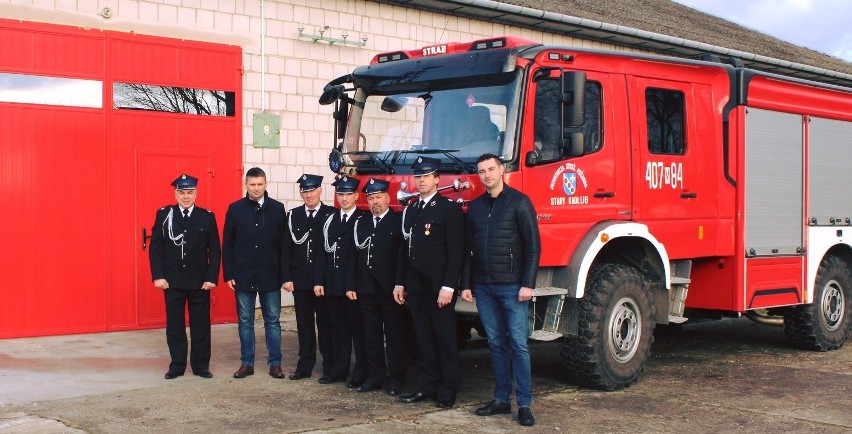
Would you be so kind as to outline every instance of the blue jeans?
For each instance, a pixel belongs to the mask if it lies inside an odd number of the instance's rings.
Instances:
[[[528,302],[518,302],[519,283],[509,284],[473,284],[473,290],[477,308],[487,336],[495,382],[494,400],[501,403],[509,403],[512,390],[512,380],[514,380],[516,398],[518,407],[529,407],[531,403],[531,369],[528,345],[529,326],[528,319]]]
[[[262,315],[264,322],[266,344],[268,352],[268,366],[280,366],[282,358],[281,347],[281,329],[280,325],[281,291],[260,292],[246,291],[235,291],[238,319],[238,326],[241,350],[241,361],[242,365],[254,366],[255,356],[255,338],[254,327],[255,299],[259,298]]]

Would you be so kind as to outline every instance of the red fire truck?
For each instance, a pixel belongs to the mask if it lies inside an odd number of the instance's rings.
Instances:
[[[699,60],[545,45],[514,37],[498,37],[466,43],[445,43],[416,50],[385,53],[326,86],[319,102],[335,105],[335,145],[329,159],[332,172],[389,179],[401,204],[416,195],[410,166],[419,154],[441,158],[441,188],[446,196],[463,204],[484,192],[476,176],[475,159],[486,152],[500,156],[506,168],[505,182],[531,196],[541,232],[542,252],[534,301],[531,305],[531,339],[562,339],[561,353],[569,375],[579,384],[611,391],[634,383],[646,364],[656,325],[679,324],[690,318],[738,316],[759,311],[783,317],[785,332],[795,346],[821,351],[839,348],[850,333],[852,249],[852,89],[745,69],[739,61],[708,56]],[[473,304],[457,302],[457,311],[475,313]]]

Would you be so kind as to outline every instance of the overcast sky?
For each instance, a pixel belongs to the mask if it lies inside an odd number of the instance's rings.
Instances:
[[[852,62],[852,25],[849,20],[852,16],[852,0],[674,0],[679,3],[792,43],[831,55]]]

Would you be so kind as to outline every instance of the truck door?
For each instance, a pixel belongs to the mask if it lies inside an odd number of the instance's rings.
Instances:
[[[556,69],[544,78],[531,79],[526,97],[522,140],[523,190],[531,197],[538,216],[542,245],[541,266],[565,265],[576,244],[595,223],[607,220],[626,220],[630,218],[630,153],[629,136],[618,133],[619,125],[626,125],[628,120],[615,117],[628,114],[623,77],[588,71],[585,89],[585,112],[584,155],[570,158],[560,149],[561,125],[559,117],[561,96],[561,76]],[[533,165],[526,157],[532,153],[537,158]],[[538,75],[533,70],[530,77]]]
[[[633,157],[633,215],[635,220],[647,224],[652,233],[666,246],[671,258],[708,256],[714,254],[716,247],[717,185],[717,162],[721,157],[720,147],[713,145],[716,132],[721,130],[712,111],[712,94],[709,85],[636,77],[628,77],[632,125],[631,132],[635,146]]]

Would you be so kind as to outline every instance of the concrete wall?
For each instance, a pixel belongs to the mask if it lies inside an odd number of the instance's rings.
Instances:
[[[246,168],[259,166],[268,173],[270,196],[283,201],[288,208],[300,204],[297,187],[294,181],[303,173],[326,175],[325,186],[334,178],[327,166],[327,155],[332,143],[331,107],[319,106],[317,99],[325,83],[369,61],[378,52],[410,49],[439,42],[466,41],[489,36],[509,34],[543,42],[599,48],[621,49],[610,45],[559,36],[532,30],[360,0],[294,0],[290,1],[250,0],[0,0],[0,17],[28,21],[34,21],[237,45],[243,48],[243,161]],[[264,109],[281,116],[281,149],[262,149],[252,147],[252,115]],[[340,38],[343,31],[347,32],[350,40],[360,41],[362,36],[367,36],[366,46],[360,47],[316,43],[298,37],[300,25],[304,26],[304,33],[317,34],[320,27],[328,26],[325,36]],[[327,186],[323,193],[324,203],[333,204],[333,189]]]

